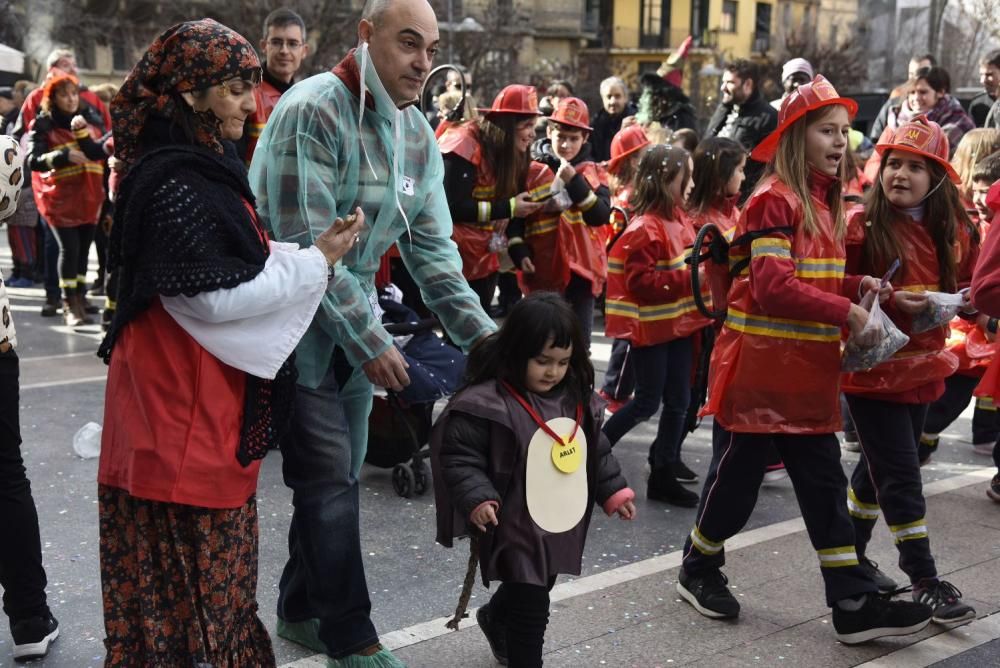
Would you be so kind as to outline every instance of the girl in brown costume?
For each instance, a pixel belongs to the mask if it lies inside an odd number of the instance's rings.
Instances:
[[[514,667],[542,666],[542,647],[549,610],[549,593],[559,573],[579,575],[591,506],[599,502],[607,514],[631,520],[635,514],[634,493],[628,486],[601,430],[603,403],[593,391],[594,373],[578,321],[569,305],[555,293],[538,291],[515,305],[501,329],[475,348],[468,359],[466,387],[453,398],[436,425],[431,445],[438,524],[438,542],[450,548],[455,537],[470,534],[474,551],[460,604],[451,626],[455,629],[468,601],[478,555],[484,582],[501,581],[489,603],[478,610],[476,617],[498,661]]]

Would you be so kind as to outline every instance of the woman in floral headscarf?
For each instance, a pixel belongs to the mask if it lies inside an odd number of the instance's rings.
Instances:
[[[208,19],[183,23],[168,29],[153,43],[111,103],[116,154],[128,169],[117,196],[109,265],[118,278],[117,311],[98,353],[110,364],[98,481],[101,569],[108,666],[274,666],[270,637],[256,614],[257,532],[255,493],[260,460],[284,434],[296,376],[290,355],[314,315],[338,260],[355,243],[363,216],[350,223],[339,219],[308,249],[270,242],[257,217],[244,166],[230,141],[241,138],[245,117],[255,109],[254,88],[261,78],[258,59],[249,43],[228,28]]]

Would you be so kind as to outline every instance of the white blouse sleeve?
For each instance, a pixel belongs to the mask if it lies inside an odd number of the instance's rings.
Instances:
[[[328,285],[328,264],[322,253],[315,246],[301,250],[296,244],[279,243],[271,241],[269,255],[262,272],[253,279],[230,289],[213,290],[193,296],[161,297],[165,309],[185,331],[209,352],[226,364],[262,378],[273,379],[284,362],[295,348],[310,324]]]

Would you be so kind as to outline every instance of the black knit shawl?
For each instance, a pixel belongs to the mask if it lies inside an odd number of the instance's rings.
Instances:
[[[97,354],[108,364],[119,334],[126,325],[145,311],[156,296],[193,296],[203,292],[231,288],[255,278],[263,269],[268,253],[244,203],[255,204],[243,163],[234,156],[219,154],[197,146],[172,145],[150,151],[133,165],[119,187],[109,248],[109,268],[117,273],[118,287],[116,313]],[[240,446],[236,457],[244,467],[277,445],[289,425],[296,375],[292,357],[284,363],[274,382],[248,374]]]

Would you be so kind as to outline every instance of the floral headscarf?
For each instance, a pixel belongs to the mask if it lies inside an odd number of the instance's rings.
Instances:
[[[117,158],[131,164],[138,156],[139,135],[151,114],[172,118],[176,110],[176,93],[202,90],[236,77],[251,79],[260,75],[260,61],[251,44],[236,32],[210,18],[178,24],[166,30],[155,40],[131,72],[111,103],[112,124]],[[195,143],[222,153],[219,122],[211,112],[195,114]]]

